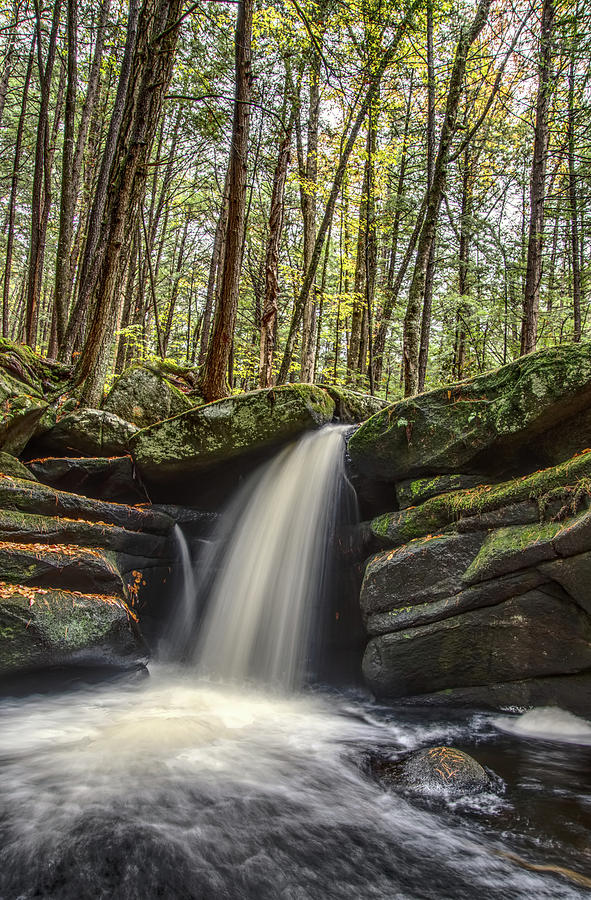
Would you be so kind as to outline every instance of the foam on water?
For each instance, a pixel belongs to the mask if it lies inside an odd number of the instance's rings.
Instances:
[[[139,685],[102,688],[65,695],[0,704],[0,898],[75,900],[85,897],[125,900],[168,898],[224,898],[228,900],[337,900],[424,898],[520,897],[569,898],[580,895],[568,885],[514,868],[468,828],[449,827],[437,814],[410,806],[404,798],[384,790],[365,774],[358,761],[365,748],[397,743],[397,723],[370,724],[334,698],[322,695],[288,696],[199,682],[189,670],[155,669],[151,679]]]
[[[494,724],[501,730],[520,736],[587,745],[591,745],[591,722],[577,716],[563,709],[555,707],[539,707],[528,711],[517,717],[504,716],[493,719]]]

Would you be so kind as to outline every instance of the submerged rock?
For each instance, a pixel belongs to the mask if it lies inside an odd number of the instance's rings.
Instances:
[[[481,471],[494,471],[515,463],[516,456],[527,444],[528,454],[539,464],[544,464],[543,443],[538,441],[532,448],[532,440],[569,419],[569,429],[577,431],[579,450],[589,445],[591,434],[583,433],[576,416],[591,403],[591,343],[561,346],[525,356],[501,368],[470,380],[406,399],[373,416],[356,431],[349,443],[349,451],[354,464],[362,474],[386,480],[396,481],[436,473],[472,473]],[[546,464],[557,461],[549,458]]]
[[[324,390],[313,385],[296,384],[242,394],[199,407],[140,431],[132,440],[132,452],[142,476],[149,480],[177,476],[198,471],[221,461],[231,459],[247,452],[294,438],[306,430],[319,427],[331,421],[334,413],[334,402]]]
[[[398,775],[400,784],[414,791],[424,793],[443,792],[449,795],[460,795],[468,793],[479,793],[490,789],[492,782],[484,768],[470,755],[453,747],[439,746],[417,751],[411,754],[401,764]]]
[[[128,368],[115,382],[103,404],[103,409],[141,428],[146,427],[184,412],[196,406],[201,402],[198,397],[187,397],[172,380],[171,367],[163,368],[164,364],[150,363],[141,363]],[[179,372],[190,371],[178,369]]]

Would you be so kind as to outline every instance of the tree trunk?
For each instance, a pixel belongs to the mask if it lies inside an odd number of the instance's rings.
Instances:
[[[109,229],[103,228],[110,191],[110,176],[116,169],[116,153],[126,106],[126,99],[130,85],[130,77],[135,60],[140,0],[129,0],[129,7],[125,47],[119,77],[117,90],[89,218],[84,252],[81,259],[78,283],[78,296],[70,317],[64,339],[59,349],[60,358],[66,362],[70,360],[74,346],[81,336],[86,322],[91,296],[95,288],[103,262],[106,247],[104,241],[101,244],[101,234],[106,238]],[[142,13],[149,6],[146,0]]]
[[[379,387],[382,378],[384,353],[389,326],[394,305],[397,299],[398,291],[394,291],[395,276],[400,226],[402,211],[402,204],[407,166],[408,138],[413,90],[413,73],[411,69],[408,97],[406,107],[402,147],[395,199],[395,208],[390,247],[390,256],[385,294],[385,299],[373,347],[373,375],[374,385]]]
[[[284,383],[288,377],[295,348],[298,332],[302,317],[304,304],[315,278],[327,232],[332,219],[338,195],[342,185],[349,159],[371,104],[377,93],[382,77],[395,56],[401,40],[405,35],[420,0],[412,0],[388,48],[385,52],[370,81],[347,138],[343,140],[343,148],[341,152],[323,216],[318,229],[310,264],[297,297],[278,379],[278,383]]]
[[[460,229],[458,287],[460,302],[457,313],[453,371],[455,379],[462,380],[464,376],[466,340],[466,321],[469,314],[469,306],[468,302],[470,293],[469,266],[472,219],[472,185],[470,152],[468,147],[464,154],[464,166],[462,176],[462,195]]]
[[[135,232],[145,187],[146,169],[161,113],[163,101],[170,81],[179,29],[182,0],[145,0],[139,17],[137,35],[120,128],[117,137],[102,226],[97,245],[105,249],[100,255],[100,265],[91,296],[92,316],[88,333],[75,375],[76,384],[81,386],[82,399],[89,405],[98,405],[101,398],[106,367],[110,357],[113,331],[119,301],[118,286],[125,262],[123,252],[128,236]]]
[[[241,267],[243,251],[246,202],[248,142],[252,85],[251,60],[252,25],[254,0],[239,0],[235,37],[235,97],[228,183],[228,217],[220,296],[201,384],[201,392],[207,402],[221,398],[228,393],[227,376],[237,311]]]
[[[45,66],[43,62],[41,15],[39,0],[35,0],[35,12],[40,88],[40,103],[38,117],[31,208],[31,236],[27,280],[26,301],[25,342],[34,348],[36,342],[37,324],[45,246],[44,209],[48,199],[44,194],[47,189],[51,173],[48,163],[49,143],[49,107],[51,83],[56,53],[56,46],[61,8],[61,0],[55,0]]]
[[[581,341],[581,272],[579,242],[578,204],[578,194],[577,177],[575,163],[575,105],[574,101],[575,79],[575,61],[573,48],[570,61],[568,79],[568,172],[570,208],[571,253],[572,257],[573,299],[573,316],[574,320],[573,339],[576,343]]]
[[[62,175],[58,242],[56,260],[55,283],[55,322],[57,347],[64,341],[71,287],[70,255],[73,237],[74,217],[77,194],[74,178],[74,138],[76,107],[77,75],[77,0],[68,0],[67,5],[67,79],[62,160]]]
[[[306,157],[305,167],[303,163],[303,153],[298,145],[298,155],[300,159],[300,188],[303,223],[303,273],[307,272],[312,257],[316,232],[318,161],[319,116],[320,108],[320,69],[321,61],[319,53],[314,53],[310,69],[309,102]],[[300,381],[309,382],[313,381],[315,349],[314,331],[315,319],[315,285],[312,283],[303,304]],[[300,130],[298,121],[298,138]]]
[[[425,217],[421,228],[414,270],[409,291],[409,298],[404,323],[403,367],[405,397],[417,393],[419,382],[419,357],[421,301],[423,297],[428,260],[446,180],[451,145],[456,129],[457,114],[469,50],[486,23],[492,0],[480,0],[474,19],[469,29],[462,29],[456,49],[449,85],[445,112],[431,187],[427,194]]]
[[[5,259],[3,293],[2,320],[2,334],[5,338],[9,337],[9,310],[10,284],[15,225],[16,203],[22,152],[23,135],[26,117],[28,97],[35,55],[36,31],[33,36],[21,99],[21,109],[17,129],[9,206],[6,253]]]
[[[530,182],[530,212],[525,285],[521,337],[521,356],[534,351],[536,347],[542,261],[545,191],[545,181],[549,139],[548,117],[551,97],[551,74],[553,29],[555,13],[554,0],[544,0],[542,11],[535,128],[533,157]]]
[[[266,251],[265,272],[265,300],[261,318],[260,329],[259,388],[271,387],[273,383],[273,368],[278,307],[279,283],[278,279],[279,255],[284,216],[284,192],[290,158],[291,136],[291,122],[280,144],[277,162],[274,175],[269,218],[269,231]]]
[[[427,142],[427,166],[428,188],[432,186],[434,173],[436,146],[435,121],[435,94],[436,90],[433,43],[433,0],[427,0],[427,55],[428,89]],[[428,258],[425,278],[419,359],[418,391],[422,392],[424,388],[427,368],[433,295],[435,263],[436,235],[435,229]]]

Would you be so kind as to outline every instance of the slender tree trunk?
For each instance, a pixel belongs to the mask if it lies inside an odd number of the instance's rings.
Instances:
[[[35,54],[36,32],[34,32],[32,40],[28,63],[21,98],[21,109],[17,129],[9,206],[6,253],[5,259],[3,293],[2,320],[2,337],[9,337],[9,323],[10,285],[15,226],[16,204],[22,153],[23,135],[27,109],[28,97],[31,80]]]
[[[420,4],[420,0],[412,0],[388,48],[385,52],[371,79],[343,147],[332,183],[324,213],[318,229],[312,257],[294,306],[294,310],[278,379],[278,383],[284,383],[287,379],[290,369],[303,312],[304,304],[315,278],[327,232],[333,216],[337,198],[341,188],[349,159],[372,102],[378,91],[382,77],[395,56],[400,43],[407,30],[417,8]]]
[[[379,387],[382,377],[385,346],[392,313],[398,292],[394,292],[395,273],[396,267],[400,226],[402,211],[402,199],[404,190],[407,166],[408,138],[413,90],[413,72],[411,71],[408,96],[406,106],[402,147],[395,199],[394,223],[392,227],[390,256],[385,294],[385,299],[374,343],[373,354],[374,358],[373,369],[373,375],[374,385]]]
[[[464,154],[464,166],[462,176],[462,194],[459,253],[458,292],[461,299],[457,313],[455,343],[454,350],[454,377],[461,381],[464,376],[466,345],[466,323],[469,313],[470,282],[469,277],[469,266],[472,217],[472,185],[470,152],[468,147]]]
[[[100,240],[102,233],[106,238],[107,230],[102,227],[107,211],[107,202],[109,194],[111,173],[115,170],[117,145],[122,125],[136,46],[140,0],[129,0],[129,7],[125,47],[120,72],[117,90],[89,218],[84,252],[81,259],[78,286],[78,296],[71,313],[64,339],[59,349],[60,358],[64,361],[69,361],[75,344],[81,337],[87,318],[91,296],[95,288],[103,262],[106,244]]]
[[[163,101],[170,81],[179,28],[182,0],[145,0],[138,21],[137,35],[120,128],[117,137],[102,226],[97,245],[104,247],[91,298],[92,316],[88,333],[75,375],[76,384],[80,385],[83,400],[90,405],[98,405],[101,399],[106,367],[110,358],[113,330],[119,302],[118,284],[125,267],[123,253],[127,236],[134,233],[145,188],[145,173],[162,109]]]
[[[433,181],[427,196],[425,216],[418,242],[417,255],[409,292],[409,297],[404,324],[403,364],[405,396],[409,396],[417,393],[419,382],[420,315],[429,254],[435,233],[440,204],[445,186],[451,145],[456,129],[457,114],[469,50],[486,23],[492,0],[480,0],[471,28],[462,30],[456,49],[449,85],[444,118],[434,170]]]
[[[316,234],[318,159],[319,116],[320,108],[320,69],[321,61],[319,53],[314,53],[310,70],[309,102],[306,159],[305,167],[303,163],[303,154],[298,146],[300,161],[300,186],[303,223],[303,272],[307,272],[312,256]],[[312,282],[303,306],[300,381],[310,383],[313,379],[315,350],[314,332],[316,296],[315,286]]]
[[[353,292],[354,298],[351,319],[351,324],[347,358],[347,367],[349,378],[355,381],[359,368],[360,351],[362,340],[362,331],[365,302],[365,276],[366,272],[365,259],[365,252],[367,241],[366,231],[369,218],[368,208],[370,200],[370,171],[369,156],[366,155],[359,208],[356,257]],[[370,127],[368,124],[366,151],[371,142]]]
[[[542,277],[542,256],[545,192],[545,183],[549,138],[548,118],[551,96],[551,80],[552,46],[555,13],[554,0],[544,0],[542,10],[537,99],[533,157],[530,182],[530,212],[526,272],[521,335],[521,355],[532,352],[536,347],[541,275]]]
[[[575,85],[575,61],[573,48],[570,61],[568,79],[568,172],[570,208],[571,242],[573,293],[573,311],[574,325],[573,338],[574,342],[580,342],[582,326],[581,321],[581,272],[579,242],[578,204],[578,194],[577,177],[575,163],[575,107],[574,97]]]
[[[37,37],[37,48],[40,84],[40,101],[37,130],[31,208],[31,236],[27,279],[26,302],[25,341],[33,348],[36,342],[38,311],[41,289],[45,244],[44,209],[48,204],[48,197],[44,197],[51,174],[47,158],[49,151],[49,107],[51,83],[56,53],[56,47],[61,9],[61,0],[55,0],[45,66],[43,62],[41,15],[39,0],[35,0],[35,14]]]
[[[279,283],[278,277],[279,255],[284,219],[284,200],[285,186],[290,159],[291,139],[291,122],[280,144],[274,176],[269,218],[269,231],[266,251],[265,270],[265,300],[260,325],[259,384],[261,388],[273,386],[273,368],[278,307]]]
[[[252,85],[251,60],[252,24],[254,0],[239,0],[235,36],[235,97],[228,183],[228,218],[220,296],[201,384],[201,392],[207,402],[223,397],[228,393],[227,378],[237,311],[240,276],[243,251],[246,204],[248,142]]]
[[[170,339],[175,308],[178,296],[180,281],[182,277],[184,261],[184,256],[190,218],[189,214],[187,213],[176,264],[176,271],[163,334],[163,345],[164,353],[166,354]]]
[[[65,106],[64,135],[62,158],[62,172],[59,229],[58,243],[56,259],[55,286],[56,348],[63,342],[66,329],[71,283],[70,257],[74,226],[74,216],[77,194],[74,178],[75,128],[77,77],[77,0],[67,0],[67,42],[68,46],[67,67],[67,82]]]
[[[427,56],[428,90],[427,141],[427,165],[428,185],[429,189],[433,182],[436,148],[435,119],[435,75],[433,41],[433,0],[427,0]],[[418,391],[424,390],[427,367],[430,335],[435,265],[436,235],[436,229],[432,240],[426,268],[419,356]]]

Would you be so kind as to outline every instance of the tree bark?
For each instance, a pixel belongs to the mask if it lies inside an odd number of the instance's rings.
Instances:
[[[435,75],[433,41],[433,0],[427,0],[427,56],[428,90],[427,141],[427,167],[428,187],[430,188],[433,182],[436,147],[435,120]],[[419,357],[418,391],[422,392],[424,388],[427,368],[431,323],[435,265],[436,233],[435,229],[427,262],[423,303]]]
[[[271,387],[273,383],[273,368],[278,307],[279,283],[278,277],[279,255],[284,219],[284,200],[285,186],[290,159],[291,141],[291,122],[280,144],[274,176],[269,217],[269,231],[266,251],[265,270],[265,299],[261,317],[260,330],[259,387]]]
[[[162,109],[163,101],[171,78],[183,0],[144,0],[138,23],[137,34],[120,127],[117,137],[102,225],[97,245],[105,248],[100,257],[100,269],[95,280],[91,298],[92,316],[88,333],[75,375],[76,384],[80,386],[83,401],[90,405],[98,405],[101,399],[106,367],[110,357],[113,331],[119,301],[118,282],[125,267],[123,253],[128,235],[134,233],[145,188],[146,169]]]
[[[16,204],[22,153],[23,136],[27,109],[28,97],[35,55],[36,31],[33,36],[21,99],[21,109],[17,129],[9,205],[6,252],[4,272],[2,318],[2,337],[9,337],[9,311],[10,285],[15,226]]]
[[[474,19],[469,29],[462,29],[456,49],[448,90],[445,112],[434,169],[433,182],[427,194],[425,217],[421,228],[412,280],[409,290],[409,298],[404,323],[403,368],[405,397],[416,394],[419,386],[419,358],[421,301],[423,297],[428,260],[446,180],[451,145],[456,129],[458,109],[469,50],[486,23],[492,0],[480,0]]]
[[[574,321],[573,336],[574,342],[580,342],[582,329],[581,316],[581,272],[579,238],[578,201],[578,190],[575,160],[575,101],[574,97],[575,87],[575,60],[573,47],[569,66],[568,81],[568,122],[567,127],[568,149],[568,170],[570,213],[571,248],[572,266],[573,294],[573,317]]]
[[[552,46],[555,13],[554,0],[544,0],[542,9],[536,114],[533,155],[530,182],[530,211],[521,337],[521,356],[535,350],[537,341],[537,327],[542,269],[542,257],[545,193],[545,182],[549,140],[548,118],[551,96],[551,80]]]
[[[298,156],[300,160],[300,190],[303,221],[303,273],[307,272],[313,253],[316,230],[319,120],[320,104],[320,69],[321,61],[319,53],[314,53],[310,69],[309,101],[306,156],[305,166],[301,148],[300,129],[298,121]],[[314,329],[315,321],[315,286],[313,282],[303,304],[300,381],[309,383],[313,380],[315,353]]]
[[[235,97],[228,183],[228,217],[220,296],[200,387],[201,393],[207,402],[221,398],[228,393],[227,378],[237,311],[241,267],[243,251],[246,202],[248,142],[252,85],[251,60],[252,24],[254,0],[239,0],[235,36]]]

